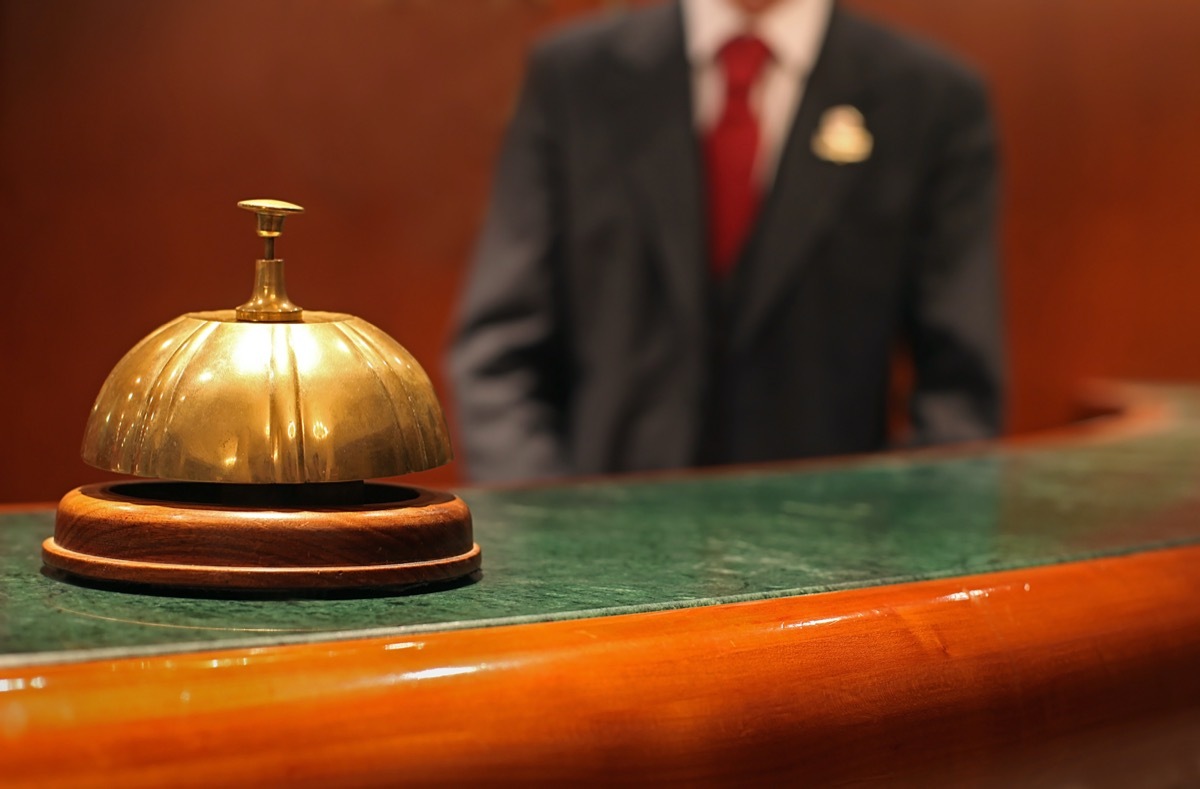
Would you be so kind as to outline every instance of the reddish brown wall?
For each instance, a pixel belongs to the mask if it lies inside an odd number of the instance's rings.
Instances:
[[[1200,3],[1184,0],[855,0],[852,5],[935,39],[974,62],[991,83],[1004,144],[1006,186],[1004,239],[1013,397],[1010,422],[1017,431],[1038,428],[1069,418],[1079,381],[1089,378],[1186,379],[1200,377],[1200,310],[1196,307],[1200,281],[1194,217],[1200,208],[1200,49],[1195,43],[1200,24]]]
[[[0,321],[1,500],[46,500],[103,475],[78,461],[78,444],[90,404],[108,371],[125,350],[153,327],[187,310],[233,306],[245,298],[258,247],[249,218],[233,206],[242,197],[273,196],[305,204],[310,214],[292,221],[279,250],[289,261],[290,294],[303,306],[353,312],[379,325],[412,350],[438,380],[448,314],[477,226],[496,144],[532,35],[600,0],[345,0],[212,0],[168,4],[157,0],[0,0],[0,253],[5,295]],[[1005,245],[1014,385],[1012,424],[1022,431],[1066,420],[1078,380],[1093,375],[1158,378],[1200,376],[1200,358],[1190,338],[1200,335],[1200,312],[1190,307],[1200,279],[1192,259],[1195,184],[1200,182],[1200,48],[1193,46],[1200,8],[1193,0],[857,0],[852,4],[936,39],[974,61],[992,82],[1005,140],[1007,183]],[[453,467],[425,479],[443,484],[453,478]]]

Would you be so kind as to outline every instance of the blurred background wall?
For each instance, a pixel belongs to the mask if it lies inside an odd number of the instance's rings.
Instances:
[[[188,310],[232,307],[246,299],[260,243],[236,200],[267,195],[303,204],[309,214],[291,221],[279,250],[288,261],[289,293],[305,307],[352,312],[382,327],[418,356],[444,392],[441,359],[454,298],[478,227],[499,137],[521,76],[525,50],[536,34],[575,15],[618,4],[588,0],[0,0],[0,501],[49,501],[80,484],[110,477],[77,459],[84,423],[100,384],[120,356],[151,329]],[[1003,136],[1005,165],[1004,245],[1014,432],[1061,424],[1074,416],[1080,383],[1088,378],[1185,379],[1200,377],[1196,212],[1200,211],[1200,4],[1192,0],[850,0],[845,4],[926,36],[973,62],[990,81]],[[424,484],[449,484],[456,478],[453,466],[420,476]]]

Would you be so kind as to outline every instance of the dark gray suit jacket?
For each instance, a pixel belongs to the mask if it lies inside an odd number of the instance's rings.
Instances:
[[[996,144],[983,87],[970,73],[930,49],[836,8],[755,230],[730,281],[717,287],[708,276],[701,159],[694,127],[680,9],[671,4],[614,15],[572,27],[537,46],[500,156],[489,213],[464,295],[450,359],[459,429],[470,475],[477,479],[508,479],[758,461],[876,450],[885,444],[889,360],[899,340],[910,346],[916,377],[911,409],[918,442],[938,442],[992,436],[1000,427],[1002,362],[995,238]],[[861,164],[836,164],[817,158],[810,145],[823,111],[840,104],[857,107],[874,137],[873,155]]]

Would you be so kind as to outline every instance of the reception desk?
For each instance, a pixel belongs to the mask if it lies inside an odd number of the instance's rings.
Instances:
[[[0,775],[5,785],[117,786],[570,784],[831,785],[860,782],[920,786],[1200,786],[1200,390],[1162,387],[1125,390],[1120,413],[1037,439],[935,451],[685,475],[601,480],[508,490],[464,489],[484,552],[484,574],[473,582],[422,594],[294,599],[242,599],[138,593],[74,585],[40,573],[40,542],[53,531],[52,508],[15,506],[0,513]]]

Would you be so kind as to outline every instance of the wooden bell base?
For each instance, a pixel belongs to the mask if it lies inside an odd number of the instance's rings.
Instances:
[[[476,572],[481,564],[481,549],[474,543],[470,512],[462,500],[448,493],[382,483],[366,482],[262,486],[148,481],[94,484],[68,492],[58,506],[54,536],[43,543],[43,561],[48,567],[90,580],[215,591],[309,591],[411,586],[450,581]]]

